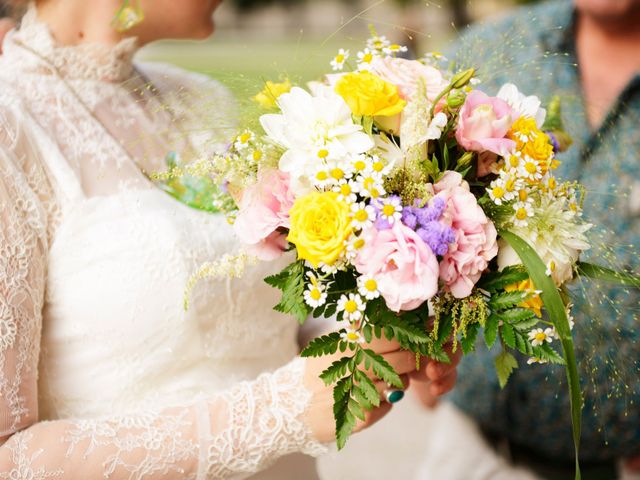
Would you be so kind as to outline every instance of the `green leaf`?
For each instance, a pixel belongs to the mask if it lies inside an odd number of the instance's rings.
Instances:
[[[504,322],[514,323],[518,323],[527,321],[535,317],[535,314],[530,310],[523,308],[513,308],[503,311],[499,312],[498,315]]]
[[[510,324],[504,323],[500,329],[502,338],[507,346],[511,348],[516,348],[515,339],[515,335],[513,327]]]
[[[282,299],[273,309],[279,312],[294,315],[300,323],[304,323],[308,317],[312,309],[305,303],[303,295],[305,286],[304,273],[304,263],[300,260],[289,265],[282,271],[275,275],[265,278],[266,283],[282,291]]]
[[[330,385],[334,383],[339,379],[345,376],[350,369],[352,361],[352,357],[343,357],[340,359],[335,361],[326,369],[320,374],[320,378],[323,380],[326,385]]]
[[[371,325],[367,324],[362,328],[362,333],[364,338],[367,343],[371,343],[371,342],[373,338],[373,330]]]
[[[527,298],[529,294],[525,292],[517,290],[515,291],[498,293],[493,295],[490,300],[489,303],[490,308],[494,311],[505,310],[514,307],[523,302]]]
[[[494,344],[496,340],[498,332],[499,323],[499,319],[496,314],[491,314],[487,319],[484,329],[484,334],[485,342],[488,348],[491,348]]]
[[[357,390],[361,391],[362,393],[370,403],[376,407],[380,405],[380,397],[375,385],[371,379],[364,372],[360,370],[356,370],[354,374],[356,382],[358,382],[357,386]]]
[[[363,409],[354,398],[351,398],[348,403],[348,408],[349,412],[362,421],[366,420],[365,419],[365,413]]]
[[[372,350],[368,349],[364,349],[363,351],[365,358],[365,368],[368,369],[370,368],[376,376],[385,382],[397,388],[404,388],[402,381],[391,365],[383,357]]]
[[[534,315],[533,317],[528,320],[526,320],[516,323],[512,324],[515,329],[520,331],[524,331],[528,332],[529,331],[540,322],[540,319],[538,318]]]
[[[556,364],[564,365],[565,363],[564,358],[549,345],[545,343],[545,344],[537,347],[533,347],[533,356],[547,361],[551,363]]]
[[[518,265],[519,266],[511,266],[506,268],[500,272],[492,272],[483,275],[477,286],[479,288],[493,293],[502,290],[506,287],[523,281],[529,278],[527,271],[522,266]]]
[[[468,326],[466,334],[460,341],[462,346],[463,352],[466,355],[473,351],[475,347],[475,342],[480,329],[480,324],[475,323]]]
[[[562,345],[566,373],[569,387],[576,466],[576,480],[580,479],[579,456],[579,447],[581,432],[582,400],[579,377],[572,336],[563,300],[558,289],[552,279],[546,275],[546,265],[532,247],[523,239],[508,231],[500,231],[500,236],[509,243],[519,256],[527,270],[535,288],[542,291],[541,297],[546,311],[557,331]]]
[[[336,352],[341,341],[340,332],[332,332],[332,333],[313,339],[301,353],[301,357],[318,357],[336,353]]]
[[[515,368],[518,368],[518,363],[514,356],[508,352],[503,351],[496,357],[495,362],[496,369],[499,381],[501,388],[504,388],[506,385],[510,376]]]
[[[578,274],[589,278],[601,280],[633,287],[640,288],[640,275],[636,275],[631,273],[617,271],[585,262],[579,262],[577,265],[577,270]]]

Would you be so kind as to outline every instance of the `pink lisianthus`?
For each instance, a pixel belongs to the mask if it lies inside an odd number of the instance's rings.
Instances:
[[[239,205],[240,209],[234,224],[234,229],[241,242],[248,246],[248,251],[262,260],[272,260],[281,256],[287,246],[286,235],[277,230],[281,228],[290,228],[289,212],[294,202],[294,197],[289,187],[290,179],[288,174],[275,170],[268,170],[260,173],[257,183],[249,187],[244,191]]]
[[[518,116],[505,101],[495,97],[490,97],[478,90],[474,90],[468,95],[460,112],[456,136],[458,143],[467,150],[478,152],[488,151],[503,156],[516,145],[514,141],[505,137]]]
[[[394,222],[393,228],[379,231],[373,228],[366,234],[366,242],[355,261],[356,268],[360,274],[372,276],[377,282],[380,293],[385,300],[388,308],[395,312],[412,310],[418,307],[431,298],[437,293],[439,269],[436,257],[431,250],[415,232],[400,222]]]
[[[423,64],[418,61],[399,58],[385,57],[383,58],[376,58],[371,64],[369,68],[371,72],[379,76],[384,80],[397,86],[400,96],[405,100],[410,101],[412,97],[418,89],[419,82],[423,81],[426,87],[428,99],[433,102],[442,91],[447,87],[447,83],[444,79],[440,71],[433,67]]]
[[[474,196],[469,190],[469,185],[458,172],[446,172],[440,181],[434,185],[437,195],[446,200],[447,204],[442,220],[453,228],[455,233],[455,243],[449,245],[449,250],[440,263],[440,277],[444,282],[448,290],[457,298],[464,298],[470,295],[475,285],[490,262],[498,254],[497,233],[495,226],[487,217]]]

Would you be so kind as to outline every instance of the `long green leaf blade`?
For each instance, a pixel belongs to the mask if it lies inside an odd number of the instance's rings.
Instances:
[[[546,275],[546,266],[532,247],[524,240],[518,236],[508,231],[501,231],[500,236],[505,239],[516,252],[525,266],[536,289],[543,291],[541,296],[546,310],[558,333],[563,349],[564,358],[566,363],[565,367],[570,393],[573,436],[576,459],[576,470],[575,479],[580,480],[579,455],[579,446],[581,433],[582,399],[578,372],[572,336],[564,304],[557,287],[551,278]]]

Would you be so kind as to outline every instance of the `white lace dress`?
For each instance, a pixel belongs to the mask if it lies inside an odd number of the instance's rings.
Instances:
[[[96,46],[58,47],[32,8],[19,29],[8,36],[0,62],[0,440],[0,479],[203,479],[243,477],[260,470],[290,452],[320,453],[324,448],[313,440],[302,419],[310,396],[302,384],[303,360],[297,359],[296,322],[270,310],[278,294],[262,282],[269,266],[256,267],[240,280],[203,282],[195,289],[190,310],[183,310],[183,292],[189,277],[199,265],[233,249],[236,242],[224,218],[185,207],[155,186],[140,172],[162,170],[166,153],[197,151],[199,156],[221,148],[234,128],[234,104],[226,90],[208,79],[164,66],[133,66],[134,41],[124,41],[112,50]]]

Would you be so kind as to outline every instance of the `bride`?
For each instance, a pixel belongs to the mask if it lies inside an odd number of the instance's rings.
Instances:
[[[212,15],[220,0],[142,0],[145,19],[119,34],[110,22],[122,2],[115,0],[42,0],[30,6],[19,27],[5,38],[0,68],[0,479],[203,479],[236,477],[258,472],[283,455],[296,452],[318,455],[333,438],[332,393],[317,377],[332,359],[298,359],[295,321],[270,310],[278,295],[261,281],[272,267],[256,266],[243,279],[203,283],[194,290],[190,310],[184,312],[182,295],[190,274],[201,264],[234,249],[233,233],[223,217],[190,209],[163,192],[145,173],[164,169],[166,155],[179,155],[187,161],[222,149],[235,128],[235,104],[226,90],[206,78],[165,66],[137,65],[131,60],[139,46],[163,38],[205,38],[213,31]],[[404,375],[414,370],[414,357],[390,342],[380,341],[371,345]],[[434,394],[451,389],[456,370],[428,365]],[[389,411],[390,403],[384,403],[357,428],[369,426]],[[386,385],[376,382],[383,399]]]

